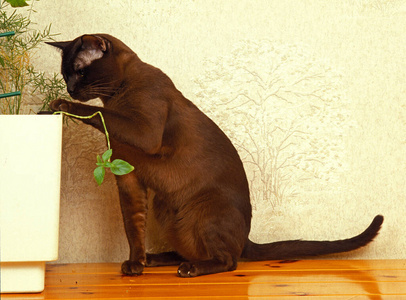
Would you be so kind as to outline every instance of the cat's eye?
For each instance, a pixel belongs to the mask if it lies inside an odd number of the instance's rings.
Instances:
[[[83,77],[85,74],[85,70],[84,69],[80,69],[77,71],[80,76]]]

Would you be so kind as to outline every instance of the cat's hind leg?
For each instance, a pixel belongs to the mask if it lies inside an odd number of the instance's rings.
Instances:
[[[240,256],[246,240],[248,236],[249,229],[241,212],[221,198],[211,195],[212,199],[199,202],[199,201],[192,203],[193,207],[187,208],[181,214],[176,225],[177,229],[176,241],[173,245],[178,252],[189,261],[180,264],[178,271],[179,277],[191,277],[235,270],[237,266],[237,260]]]
[[[146,256],[147,261],[146,266],[150,267],[161,266],[167,266],[180,265],[181,263],[186,261],[183,257],[178,254],[178,253],[174,251],[172,252],[165,252],[157,254],[151,254],[147,253]]]
[[[214,259],[205,261],[191,262],[185,262],[180,265],[177,272],[180,277],[194,277],[202,275],[231,271],[235,270],[237,266],[237,259],[230,256],[228,259]]]

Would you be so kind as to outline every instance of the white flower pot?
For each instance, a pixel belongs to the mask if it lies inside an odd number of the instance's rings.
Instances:
[[[62,130],[62,115],[0,115],[0,269],[1,293],[40,292],[44,290],[45,262],[57,259],[58,251],[59,217],[61,160]]]

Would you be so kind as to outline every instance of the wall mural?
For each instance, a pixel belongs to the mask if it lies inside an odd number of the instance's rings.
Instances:
[[[400,12],[405,9],[405,4],[404,0],[347,0],[348,4],[345,6],[348,11],[346,13],[350,15],[364,15],[374,14],[384,16],[391,16],[396,14]]]
[[[386,221],[379,238],[370,246],[359,252],[349,254],[348,258],[401,258],[405,256],[406,243],[400,232],[404,225],[405,204],[405,186],[404,181],[406,130],[405,73],[404,69],[406,0],[281,1],[238,1],[177,1],[101,1],[102,5],[86,1],[65,1],[63,7],[51,1],[39,1],[36,23],[39,27],[52,22],[55,32],[61,32],[59,39],[69,39],[85,32],[107,32],[121,38],[145,60],[167,72],[181,90],[222,128],[237,147],[246,169],[252,193],[253,215],[251,238],[259,243],[296,238],[313,239],[343,238],[356,234],[377,213],[385,214]],[[87,125],[71,123],[64,127],[59,262],[121,262],[128,257],[128,246],[123,227],[117,190],[113,176],[107,173],[106,183],[99,188],[92,178],[96,154],[107,149],[103,135]],[[152,253],[168,250],[154,219],[149,216],[147,247]],[[57,71],[60,67],[60,55],[44,45],[38,62],[44,71]],[[61,9],[70,18],[59,18]],[[98,12],[89,16],[88,11]]]
[[[194,102],[216,122],[231,139],[238,150],[246,170],[251,189],[251,200],[255,210],[260,202],[265,202],[275,208],[283,202],[287,202],[310,191],[337,188],[338,175],[345,170],[344,150],[342,138],[352,125],[349,114],[346,108],[347,100],[342,90],[340,74],[334,70],[326,63],[314,57],[302,47],[267,40],[257,41],[243,41],[237,44],[229,55],[207,59],[204,74],[195,80],[197,85]]]

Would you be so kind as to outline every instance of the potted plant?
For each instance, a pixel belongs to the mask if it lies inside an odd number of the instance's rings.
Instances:
[[[37,111],[47,106],[47,102],[64,94],[64,82],[57,75],[47,77],[44,73],[36,72],[30,61],[33,52],[41,42],[51,39],[50,26],[43,31],[31,30],[29,15],[11,9],[5,1],[0,1],[0,69],[0,228],[0,263],[1,293],[26,292],[40,292],[44,289],[45,261],[57,260],[58,250],[59,217],[62,129],[62,115],[36,115]]]
[[[32,292],[41,292],[44,288],[45,262],[56,260],[58,253],[60,187],[61,171],[62,114],[81,119],[89,119],[99,114],[104,126],[108,148],[106,152],[97,156],[96,167],[94,171],[95,180],[100,185],[103,181],[106,168],[116,175],[125,175],[135,168],[121,159],[109,160],[112,155],[107,129],[101,111],[89,116],[78,116],[61,112],[54,114],[36,114],[48,109],[49,101],[59,98],[69,98],[63,78],[56,74],[49,76],[37,71],[30,62],[31,55],[40,43],[51,39],[50,26],[41,31],[30,29],[30,18],[22,14],[3,10],[8,3],[15,7],[27,5],[25,0],[0,0],[0,66],[2,70],[0,75],[0,251],[1,293]]]

